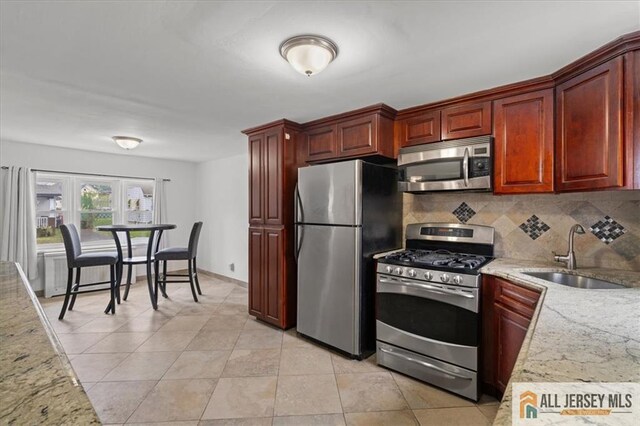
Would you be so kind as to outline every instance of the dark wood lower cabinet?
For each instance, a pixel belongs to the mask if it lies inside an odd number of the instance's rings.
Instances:
[[[295,269],[291,263],[289,251],[291,241],[287,240],[288,234],[284,227],[249,227],[249,313],[259,319],[281,328],[286,329],[295,325],[296,313]]]
[[[482,331],[481,366],[483,389],[485,393],[501,398],[505,391],[531,321],[540,293],[500,278],[485,275],[483,279],[482,292],[483,296],[482,307]]]

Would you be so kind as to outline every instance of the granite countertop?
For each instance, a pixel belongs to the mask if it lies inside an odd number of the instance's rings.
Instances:
[[[511,259],[496,259],[481,269],[481,273],[501,277],[524,286],[543,291],[535,312],[494,423],[496,425],[511,425],[511,382],[640,382],[640,321],[637,316],[640,311],[640,272],[616,270],[601,268],[581,268],[572,272],[624,285],[627,289],[605,290],[591,290],[568,287],[522,274],[531,271],[568,271],[555,264],[551,264]]]
[[[16,264],[8,262],[0,262],[0,354],[0,424],[99,424],[98,418],[87,396],[75,376],[67,358],[22,271]]]

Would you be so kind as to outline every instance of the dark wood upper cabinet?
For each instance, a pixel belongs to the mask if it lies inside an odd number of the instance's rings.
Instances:
[[[471,137],[491,134],[492,119],[491,116],[491,101],[449,107],[442,110],[441,123],[441,136],[442,140],[446,140]]]
[[[306,162],[311,163],[372,156],[372,155],[389,158],[395,158],[394,141],[394,125],[395,111],[384,104],[381,104],[318,120],[304,125],[306,136]]]
[[[523,343],[540,296],[540,292],[527,288],[497,277],[483,275],[482,291],[483,295],[481,312],[482,314],[481,365],[483,392],[499,397],[504,393]]]
[[[279,225],[283,223],[283,217],[282,213],[283,205],[282,199],[283,193],[283,185],[284,175],[283,171],[284,163],[283,153],[284,145],[282,139],[285,133],[280,129],[276,129],[265,133],[264,152],[263,156],[264,164],[264,187],[263,191],[264,205],[264,223],[271,225]]]
[[[399,142],[398,143],[399,147],[404,147],[440,141],[441,137],[441,110],[428,111],[416,116],[397,121]]]
[[[320,125],[322,126],[311,128],[306,130],[307,142],[307,151],[306,160],[310,162],[325,160],[336,157],[338,152],[337,145],[337,132],[336,125]]]
[[[501,194],[553,192],[554,129],[553,122],[553,89],[548,89],[509,97],[493,101],[494,114],[494,193]]]
[[[263,177],[264,173],[263,162],[263,148],[264,134],[260,134],[249,137],[249,224],[264,224],[263,205]]]
[[[557,85],[556,92],[556,190],[561,191],[584,190],[623,187],[624,181],[623,96],[623,57],[618,57]]]
[[[629,52],[624,56],[625,66],[625,90],[624,94],[625,104],[625,141],[626,153],[625,186],[628,188],[640,189],[640,50]]]

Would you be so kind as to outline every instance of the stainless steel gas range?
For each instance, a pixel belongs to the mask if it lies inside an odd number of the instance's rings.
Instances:
[[[494,228],[485,226],[441,223],[408,224],[406,231],[406,249],[378,259],[377,272],[377,311],[376,316],[377,348],[377,362],[381,365],[443,388],[473,400],[479,400],[478,362],[480,331],[480,300],[481,278],[478,270],[493,259]]]

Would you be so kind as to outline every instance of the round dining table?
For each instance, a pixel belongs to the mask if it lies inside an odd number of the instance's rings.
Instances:
[[[105,225],[97,226],[95,229],[99,231],[111,232],[113,236],[117,249],[118,259],[117,285],[119,290],[122,281],[123,269],[125,261],[129,266],[127,283],[131,283],[131,277],[132,265],[139,264],[146,264],[146,272],[149,295],[153,309],[157,311],[157,305],[152,278],[152,270],[153,256],[158,250],[162,234],[166,230],[176,229],[176,224],[118,224],[114,225]],[[146,256],[142,256],[134,257],[132,252],[131,231],[149,231]],[[123,232],[126,234],[127,251],[127,257],[123,257],[123,251],[118,232]],[[123,298],[126,300],[129,292],[129,286],[128,284]],[[119,302],[119,291],[118,292],[118,304]]]

